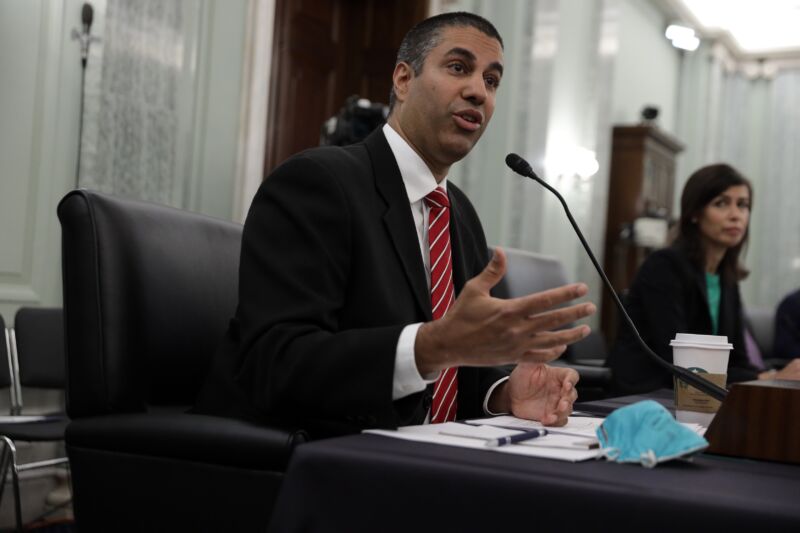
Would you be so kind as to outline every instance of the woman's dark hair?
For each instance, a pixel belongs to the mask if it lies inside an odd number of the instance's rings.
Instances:
[[[697,220],[703,210],[715,198],[731,187],[745,185],[749,190],[751,210],[753,203],[753,192],[751,183],[734,168],[726,164],[721,163],[702,167],[691,175],[684,186],[681,197],[681,212],[675,245],[683,249],[698,268],[705,269],[705,248],[700,228]],[[749,222],[740,244],[727,250],[719,266],[719,271],[723,280],[733,282],[745,278],[749,273],[739,261],[747,244],[749,233]]]

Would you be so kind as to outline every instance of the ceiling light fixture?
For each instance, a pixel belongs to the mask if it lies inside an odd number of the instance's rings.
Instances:
[[[698,48],[700,40],[696,35],[694,30],[688,27],[676,24],[670,24],[665,31],[665,36],[669,39],[674,47],[692,52]]]

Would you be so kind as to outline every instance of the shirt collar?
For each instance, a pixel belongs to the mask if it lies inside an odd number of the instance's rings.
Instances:
[[[387,123],[382,130],[398,165],[410,203],[412,204],[421,200],[428,194],[437,188],[437,186],[447,190],[447,178],[443,179],[441,183],[437,183],[435,178],[425,162],[409,144]]]

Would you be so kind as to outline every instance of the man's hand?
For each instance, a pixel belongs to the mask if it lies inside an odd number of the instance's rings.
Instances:
[[[763,372],[759,375],[759,379],[768,379],[791,380],[800,380],[800,359],[792,359],[785,367],[780,370],[774,371]]]
[[[562,367],[554,367],[542,364],[522,363],[515,368],[505,386],[505,390],[499,393],[507,395],[510,406],[510,412],[516,417],[538,421],[547,426],[562,426],[566,424],[567,418],[572,411],[573,404],[577,398],[577,392],[575,386],[578,381],[579,377],[576,371],[570,368]]]
[[[555,331],[551,330],[593,314],[597,310],[591,302],[560,308],[556,306],[585,295],[588,289],[583,283],[569,285],[509,300],[493,298],[489,291],[505,276],[506,258],[502,249],[496,248],[492,259],[484,271],[467,282],[459,296],[443,318],[423,324],[418,331],[415,343],[415,354],[418,369],[423,376],[449,367],[460,366],[492,366],[517,363],[543,363],[558,358],[568,345],[587,336],[591,330],[586,325]]]

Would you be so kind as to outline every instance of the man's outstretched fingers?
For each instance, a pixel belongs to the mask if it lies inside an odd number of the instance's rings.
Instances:
[[[578,298],[585,296],[588,292],[588,287],[583,283],[575,283],[535,293],[517,298],[510,301],[516,312],[532,315],[547,311],[557,306]]]
[[[566,344],[562,344],[549,348],[528,349],[522,356],[519,361],[520,364],[540,364],[549,362],[559,358],[566,350]]]
[[[596,307],[593,303],[589,302],[548,311],[527,317],[528,325],[527,327],[533,331],[544,330],[551,330],[577,321],[592,315],[596,312]]]
[[[493,256],[483,271],[468,282],[468,285],[472,285],[482,292],[487,293],[502,279],[506,272],[506,257],[504,252],[501,247],[496,247],[493,252]]]
[[[591,333],[591,328],[586,325],[581,325],[571,328],[553,331],[535,331],[529,335],[529,339],[527,345],[529,349],[549,348],[561,345],[568,345],[583,339]]]

